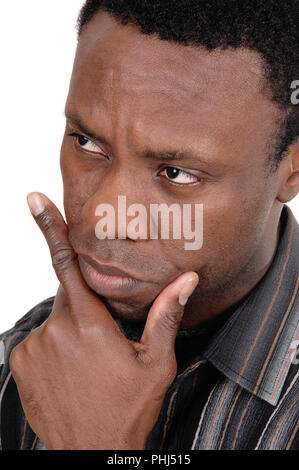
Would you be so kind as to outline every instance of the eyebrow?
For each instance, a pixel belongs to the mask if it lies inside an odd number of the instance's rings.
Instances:
[[[198,163],[204,163],[203,159],[200,158],[199,155],[193,152],[179,149],[170,151],[157,151],[150,149],[146,149],[142,152],[142,156],[147,159],[153,159],[160,160],[168,162],[169,161],[178,161],[193,160]]]
[[[208,167],[215,167],[214,163],[201,156],[200,153],[192,150],[180,149],[168,151],[160,151],[147,148],[139,155],[143,158],[148,159],[153,159],[166,162],[177,161],[191,161],[205,165]],[[95,133],[85,125],[80,117],[76,113],[72,112],[66,112],[65,110],[64,114],[65,118],[70,121],[84,134],[89,138],[100,143],[102,143],[109,147],[111,147],[108,142],[104,137],[100,135]]]
[[[106,139],[102,136],[97,134],[92,131],[84,124],[82,120],[78,115],[74,113],[70,113],[65,111],[64,114],[65,118],[73,123],[80,131],[81,132],[93,140],[104,144],[108,146],[109,144]]]

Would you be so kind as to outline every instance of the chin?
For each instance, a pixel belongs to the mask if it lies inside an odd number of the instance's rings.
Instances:
[[[141,322],[145,324],[151,304],[147,306],[134,305],[133,303],[129,303],[119,300],[112,299],[108,299],[98,295],[109,311],[113,316],[121,320],[132,322]]]

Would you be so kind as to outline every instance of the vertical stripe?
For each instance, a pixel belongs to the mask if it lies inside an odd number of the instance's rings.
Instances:
[[[240,386],[239,389],[236,395],[232,405],[229,413],[226,420],[222,434],[222,435],[218,449],[220,450],[223,444],[227,429],[229,422],[236,404],[239,397],[242,391],[242,389]]]
[[[171,396],[170,401],[168,407],[166,420],[164,426],[162,439],[160,449],[161,451],[165,440],[167,431],[173,406],[174,400],[176,396],[179,389],[179,384]],[[198,365],[203,364],[207,362],[205,358],[204,360],[200,360],[194,364],[193,364],[189,366],[182,372],[177,376],[176,380],[177,380],[188,372],[197,367]]]
[[[296,434],[299,428],[299,421],[298,419],[296,426],[295,426],[291,436],[288,443],[287,442],[286,450],[289,450],[292,444]]]
[[[283,370],[280,375],[279,381],[278,381],[272,396],[272,399],[275,401],[279,390],[283,379],[285,375],[286,371],[290,364],[294,356],[295,353],[296,355],[296,349],[294,352],[291,348],[290,351],[289,356],[286,362]],[[299,330],[295,339],[295,340],[299,339]]]
[[[32,450],[34,450],[38,439],[37,435],[36,435],[32,444],[31,449]]]
[[[269,450],[273,450],[274,445],[277,438],[280,430],[287,418],[290,413],[299,400],[299,397],[297,397],[297,398],[290,408],[287,411],[277,427],[276,431],[271,441],[269,448]]]
[[[178,387],[179,388],[178,386],[173,393],[170,400],[167,412],[167,415],[166,420],[164,426],[162,439],[160,449],[161,451],[165,440],[166,435],[172,409],[174,400],[178,391]]]
[[[6,378],[2,387],[0,394],[0,411],[1,413],[2,404],[2,400],[6,389],[10,379],[12,375],[10,371]],[[3,447],[2,443],[2,439],[1,441],[1,451]],[[1,430],[1,434],[0,437],[1,439],[2,432]]]
[[[23,434],[22,437],[20,450],[23,450],[24,446],[24,444],[26,432],[28,422],[26,416],[25,418],[23,430]]]
[[[199,434],[201,428],[205,415],[206,411],[208,407],[212,397],[217,386],[217,382],[216,384],[212,390],[204,407],[201,415],[200,419],[194,438],[191,448],[191,450],[194,450]]]
[[[9,381],[12,375],[12,374],[10,371],[6,378],[0,393],[0,408],[1,410],[1,406],[3,397],[4,394]]]
[[[193,381],[192,384],[191,391],[193,392],[196,386],[197,381],[198,371],[196,371],[194,375]]]
[[[259,447],[271,423],[274,418],[279,411],[281,406],[282,406],[283,402],[286,398],[288,394],[292,389],[296,381],[299,376],[299,370],[296,375],[294,377],[288,388],[278,404],[275,409],[271,416],[269,418],[266,424],[257,444],[254,450],[258,450]]]
[[[232,449],[230,450],[235,450],[235,447],[236,443],[240,430],[242,424],[244,420],[244,418],[246,414],[250,404],[254,396],[255,395],[251,395],[251,396],[248,401],[246,406],[243,411],[241,415],[241,418],[237,427],[234,439],[232,445]]]
[[[255,294],[248,311],[246,311],[246,315],[247,316],[243,315],[242,325],[238,332],[238,334],[235,339],[235,344],[237,345],[245,329],[248,325],[248,319],[255,305],[258,293],[258,290]],[[223,360],[223,364],[226,366],[231,362],[231,358],[234,350],[234,348],[230,348],[224,361]]]
[[[205,450],[208,450],[213,436],[216,424],[218,418],[218,414],[221,408],[229,389],[232,383],[231,381],[228,381],[226,386],[223,392],[217,408],[215,414],[212,424],[211,429],[209,435],[208,441],[206,445]]]
[[[256,393],[264,375],[264,374],[276,345],[280,336],[282,330],[285,324],[288,317],[290,311],[292,307],[298,290],[299,280],[299,276],[298,274],[297,280],[293,294],[287,309],[275,337],[267,356],[262,368],[255,387],[252,393]]]
[[[292,216],[291,228],[290,232],[285,260],[283,266],[280,276],[279,281],[274,294],[272,298],[271,302],[265,315],[258,331],[251,347],[240,372],[236,383],[239,383],[242,376],[248,364],[250,358],[256,345],[261,334],[268,319],[274,303],[279,293],[282,282],[285,272],[286,268],[289,258],[291,247],[291,243],[294,231],[294,217]]]

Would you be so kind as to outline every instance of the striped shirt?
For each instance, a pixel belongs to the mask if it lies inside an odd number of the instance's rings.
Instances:
[[[147,440],[146,449],[153,450],[228,450],[282,450],[299,448],[299,381],[298,377],[299,313],[298,283],[299,279],[299,227],[289,208],[284,206],[281,217],[280,239],[273,262],[265,275],[239,304],[233,313],[216,328],[200,328],[192,330],[180,330],[176,340],[176,352],[179,372],[166,393],[158,419]],[[42,323],[51,312],[54,296],[33,307],[12,329],[0,335],[0,365],[1,444],[3,449],[44,449],[43,444],[30,428],[21,405],[16,386],[9,370],[9,355],[13,348],[28,335],[30,331]],[[123,333],[130,339],[138,340],[142,330],[116,319]]]

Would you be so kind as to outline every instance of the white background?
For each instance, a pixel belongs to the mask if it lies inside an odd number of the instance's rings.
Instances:
[[[52,0],[48,2],[37,0],[23,0],[5,1],[1,0],[0,6],[1,26],[0,30],[1,66],[0,84],[1,114],[1,234],[0,245],[2,249],[1,258],[1,286],[0,333],[13,326],[14,322],[40,301],[55,294],[59,283],[52,268],[47,246],[27,207],[26,196],[30,191],[41,191],[51,198],[63,213],[62,194],[62,184],[59,165],[60,146],[64,130],[64,122],[63,113],[76,46],[76,19],[83,0]],[[290,205],[299,220],[299,202],[297,197]]]

